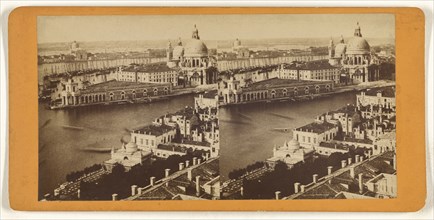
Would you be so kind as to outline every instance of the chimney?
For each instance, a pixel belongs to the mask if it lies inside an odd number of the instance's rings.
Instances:
[[[360,161],[360,155],[355,155],[355,163],[359,163]]]
[[[193,157],[193,166],[196,165],[197,165],[197,157]]]
[[[355,176],[355,167],[351,167],[350,170],[350,174],[351,178],[353,178],[354,180]]]
[[[200,196],[200,176],[196,176],[195,178],[196,186],[196,196]]]
[[[118,199],[118,194],[112,194],[112,201],[117,201]]]
[[[198,158],[197,161],[197,165],[201,164],[202,161],[201,158]]]
[[[144,189],[139,187],[137,190],[138,190],[137,193],[137,195],[141,195],[143,190]]]
[[[301,183],[298,182],[294,183],[294,194],[298,193],[299,192],[299,188],[300,184]]]
[[[348,158],[348,165],[351,165],[352,163],[352,158]]]
[[[240,194],[243,198],[244,194],[244,188],[242,187],[240,187]]]
[[[165,169],[165,177],[166,179],[169,175],[170,169]]]
[[[134,196],[136,193],[137,185],[132,185],[131,188],[131,196]]]
[[[81,191],[79,188],[77,191],[77,199],[80,199],[81,195]]]
[[[364,158],[364,156],[362,154],[360,157],[360,161],[358,162],[363,162]]]
[[[275,199],[278,200],[280,199],[280,196],[281,192],[280,191],[276,191],[275,194]]]
[[[206,160],[208,160],[210,156],[210,153],[208,151],[205,155]]]
[[[318,179],[318,174],[314,174],[313,177],[313,183],[317,183]]]
[[[342,160],[341,163],[341,168],[347,167],[346,166],[346,160]]]
[[[192,181],[192,171],[190,168],[187,172],[187,176],[189,181]]]
[[[151,177],[150,178],[150,185],[153,186],[154,186],[155,182],[155,178],[157,178],[153,176]]]
[[[184,169],[184,163],[180,162],[182,163],[179,163],[179,169],[180,171]]]
[[[363,173],[359,173],[358,175],[359,189],[359,193],[362,194],[363,194]]]
[[[327,167],[328,171],[328,175],[330,176],[332,172],[333,167],[331,166],[329,166]],[[328,183],[331,184],[332,179],[333,178],[329,177]]]
[[[301,187],[301,192],[304,193],[305,191],[305,185],[301,185],[300,189]]]
[[[190,164],[190,162],[191,161],[187,160],[185,162],[185,167],[188,168]]]

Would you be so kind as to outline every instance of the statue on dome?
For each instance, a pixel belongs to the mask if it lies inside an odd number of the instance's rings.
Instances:
[[[192,35],[193,40],[194,39],[198,39],[199,41],[200,38],[198,32],[198,30],[195,23]]]

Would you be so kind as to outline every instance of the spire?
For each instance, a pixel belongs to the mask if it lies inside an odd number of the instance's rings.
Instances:
[[[194,39],[200,39],[198,32],[198,30],[196,26],[196,25],[195,23],[192,35],[193,40]]]
[[[182,46],[181,36],[180,38],[179,36],[177,44],[178,46]]]
[[[359,22],[357,22],[357,25],[355,31],[354,36],[358,37],[362,37],[361,30],[360,25],[359,27]]]

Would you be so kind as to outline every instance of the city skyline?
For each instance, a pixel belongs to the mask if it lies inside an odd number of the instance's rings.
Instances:
[[[38,17],[38,44],[45,43],[55,43],[77,41],[136,41],[159,40],[189,39],[195,24],[200,30],[201,39],[208,40],[257,39],[300,38],[336,38],[342,36],[347,37],[352,36],[354,28],[358,21],[366,38],[386,38],[393,39],[395,35],[395,23],[393,14],[339,14],[279,15],[267,14],[263,15],[187,15],[159,16],[152,15],[134,16],[46,16]],[[307,24],[312,28],[305,28]],[[131,27],[138,27],[133,31]],[[152,28],[152,32],[146,31]]]

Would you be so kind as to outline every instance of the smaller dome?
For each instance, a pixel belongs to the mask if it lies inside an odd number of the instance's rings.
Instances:
[[[127,153],[131,153],[136,152],[138,148],[136,144],[133,142],[129,142],[125,147]]]
[[[368,54],[370,53],[370,46],[366,40],[362,37],[354,36],[348,43],[347,50],[347,54],[355,55]]]
[[[347,46],[345,43],[338,43],[335,48],[335,57],[343,57],[345,55]]]
[[[201,40],[197,39],[191,39],[193,40],[189,41],[185,47],[185,56],[188,57],[201,57],[208,56],[208,49],[204,43]]]
[[[300,145],[299,142],[295,139],[290,140],[292,141],[286,142],[285,141],[284,147],[288,149],[289,150],[295,150],[293,151],[300,149]]]
[[[184,47],[180,45],[176,46],[175,46],[173,50],[173,60],[179,60],[181,56],[182,58],[184,55]]]

